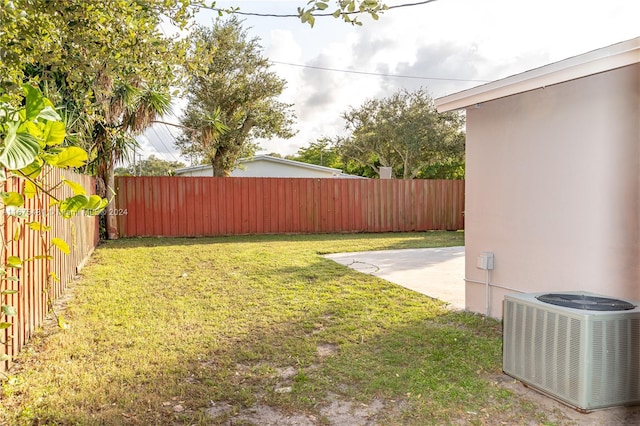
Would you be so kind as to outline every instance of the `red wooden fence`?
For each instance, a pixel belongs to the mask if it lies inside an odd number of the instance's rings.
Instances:
[[[116,177],[116,201],[119,231],[122,237],[145,236],[204,236],[249,234],[391,232],[463,229],[464,193],[464,180],[393,180],[310,178],[233,178],[195,177]]]
[[[97,244],[99,237],[98,218],[80,215],[69,220],[63,219],[57,212],[56,206],[50,207],[49,199],[45,196],[25,200],[24,210],[25,218],[18,220],[8,217],[5,209],[0,216],[0,224],[6,246],[4,264],[8,256],[16,256],[22,259],[33,259],[24,262],[20,269],[9,268],[7,274],[19,277],[19,281],[7,281],[4,289],[17,290],[15,294],[3,296],[3,304],[14,306],[17,310],[17,316],[0,316],[2,322],[11,322],[12,326],[0,332],[1,339],[7,343],[0,347],[0,353],[5,353],[11,357],[18,353],[37,327],[41,326],[47,312],[47,296],[54,300],[65,290],[67,285],[77,273],[77,269],[88,257]],[[65,171],[50,171],[43,186],[48,187],[47,180],[52,181],[62,175],[67,179],[81,184],[89,193],[96,187],[94,178]],[[51,249],[49,253],[45,253],[45,247],[50,247],[52,237],[60,238],[68,243],[71,251],[70,255],[65,255],[56,248]],[[4,182],[3,191],[18,191],[25,182],[15,177]],[[51,230],[41,235],[24,224],[32,221],[42,221],[43,225],[50,226]],[[74,195],[68,187],[62,185],[51,192],[56,198],[61,199]],[[51,280],[48,287],[47,279],[50,272],[55,273],[60,281]],[[48,260],[35,258],[48,254],[52,255],[54,259]],[[10,362],[1,362],[0,371],[7,369]]]

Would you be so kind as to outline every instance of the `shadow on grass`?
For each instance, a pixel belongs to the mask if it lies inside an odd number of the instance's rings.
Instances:
[[[416,295],[415,302],[425,307],[423,314],[410,313],[411,320],[383,324],[379,312],[354,312],[350,301],[326,304],[311,312],[273,324],[259,324],[243,335],[201,336],[202,351],[180,353],[171,365],[155,365],[152,358],[138,359],[138,369],[148,373],[131,377],[112,376],[104,385],[113,399],[99,406],[91,406],[100,396],[91,395],[99,388],[77,389],[77,395],[67,403],[69,410],[52,411],[45,405],[31,408],[31,424],[222,424],[244,410],[258,404],[267,405],[285,414],[302,413],[327,420],[324,408],[337,399],[368,404],[375,399],[381,401],[384,408],[375,418],[383,424],[440,424],[451,421],[467,422],[486,407],[503,421],[513,420],[508,412],[514,403],[507,393],[492,384],[488,377],[500,370],[500,323],[464,313],[452,313],[440,309],[427,299]],[[213,407],[212,402],[217,406],[228,404],[229,409],[213,417],[206,412]],[[122,346],[114,347],[115,351],[128,351],[126,335]],[[292,390],[282,393],[277,390],[288,387]]]
[[[33,362],[24,362],[27,372],[19,385],[4,390],[22,402],[13,402],[15,424],[215,424],[259,402],[287,413],[302,412],[322,420],[323,409],[336,398],[366,402],[381,398],[393,423],[420,424],[467,418],[466,411],[473,411],[482,403],[492,402],[490,410],[507,410],[513,402],[486,378],[500,369],[500,324],[471,315],[446,311],[442,303],[373,277],[356,273],[316,254],[319,247],[361,247],[360,240],[347,235],[348,245],[333,236],[312,236],[322,244],[301,244],[297,237],[238,237],[239,245],[190,239],[162,240],[148,239],[119,241],[106,244],[87,268],[68,312],[71,331],[56,331],[35,344]],[[216,420],[206,413],[213,403],[231,408]],[[381,247],[402,243],[380,240]],[[133,244],[142,249],[126,251]]]
[[[204,245],[238,243],[301,242],[325,242],[340,246],[348,246],[348,250],[353,251],[358,250],[359,246],[352,243],[363,241],[375,247],[371,250],[384,250],[454,246],[464,245],[464,231],[427,231],[425,232],[362,234],[306,234],[254,235],[207,237],[143,237],[127,238],[100,242],[101,246],[113,248],[122,248],[182,246]],[[329,247],[327,251],[321,250],[320,254],[334,253]],[[397,241],[389,242],[390,239]]]

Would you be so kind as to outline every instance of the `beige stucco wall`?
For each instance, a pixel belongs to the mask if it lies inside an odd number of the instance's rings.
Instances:
[[[485,250],[495,253],[495,267],[490,276],[492,284],[525,292],[582,290],[640,301],[640,202],[640,66],[638,64],[485,103],[467,109],[466,232],[466,305],[469,310],[485,313],[485,285],[473,281],[485,282],[485,272],[476,267],[477,256]],[[502,298],[510,290],[492,286],[491,316],[502,317]]]

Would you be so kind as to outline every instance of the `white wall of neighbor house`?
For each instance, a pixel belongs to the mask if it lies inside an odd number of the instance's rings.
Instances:
[[[486,271],[477,268],[477,258],[483,251],[494,252],[494,268],[491,272],[491,316],[502,317],[503,296],[514,291],[499,286],[524,292],[549,292],[581,290],[640,301],[640,65],[636,64],[467,107],[465,246],[466,250],[466,305],[468,310],[484,313],[486,308]]]
[[[212,169],[209,165],[209,167],[201,167],[189,168],[180,171],[177,175],[182,176],[205,177],[212,177],[213,173]]]
[[[332,173],[332,169],[323,170],[297,166],[283,163],[279,163],[264,161],[247,161],[231,172],[230,176],[235,177],[290,177],[319,178],[331,178],[335,174],[340,173],[339,169]]]
[[[234,169],[230,174],[231,177],[280,177],[303,178],[330,178],[339,176],[341,171],[337,169],[322,167],[300,163],[285,161],[273,161],[261,159],[255,160],[247,160],[241,161],[239,166]],[[209,177],[213,176],[212,166],[198,166],[196,167],[181,169],[178,174],[181,176],[199,176]]]

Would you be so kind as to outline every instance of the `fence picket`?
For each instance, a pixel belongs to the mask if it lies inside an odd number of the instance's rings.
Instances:
[[[39,233],[22,224],[19,236],[15,239],[17,226],[15,220],[9,220],[5,214],[0,219],[0,226],[4,235],[4,240],[8,242],[5,256],[17,256],[23,259],[33,259],[24,262],[21,269],[8,270],[11,274],[18,277],[20,281],[7,281],[7,289],[19,290],[17,294],[5,296],[7,303],[17,308],[18,315],[2,319],[14,324],[2,332],[0,336],[8,344],[0,346],[0,352],[12,357],[16,355],[33,334],[36,328],[41,326],[47,313],[47,292],[52,299],[59,297],[76,274],[79,267],[89,256],[97,244],[99,238],[98,217],[92,217],[81,214],[69,220],[64,220],[50,204],[39,197],[25,200],[24,208],[29,216],[28,221],[42,220],[43,224],[53,228],[43,235],[47,248],[51,243],[51,238],[56,237],[66,241],[72,251],[68,256],[55,249],[46,254]],[[94,193],[95,183],[94,178],[69,172],[64,172],[65,177],[82,185],[90,195]],[[34,258],[48,254],[52,255],[49,270],[59,277],[60,282],[53,282],[47,289],[47,260]],[[61,199],[74,195],[69,187],[62,185],[51,191],[56,198]],[[23,184],[18,178],[11,178],[4,183],[4,191],[18,191]],[[43,173],[45,187],[50,187],[53,180],[57,177],[56,173]],[[0,372],[8,369],[11,361],[0,362]]]
[[[245,234],[378,232],[393,232],[464,229],[464,180],[371,180],[349,179],[284,178],[150,177],[116,177],[116,185],[123,195],[117,196],[117,210],[124,213],[119,219],[121,237],[150,236],[240,235]]]

